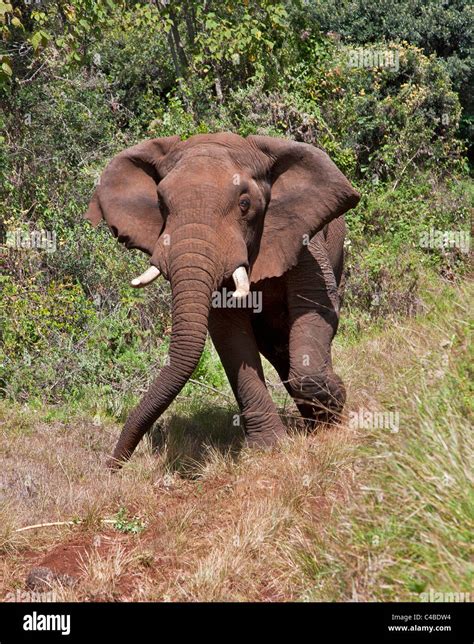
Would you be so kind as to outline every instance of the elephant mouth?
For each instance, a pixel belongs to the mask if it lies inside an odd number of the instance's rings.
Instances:
[[[240,239],[232,250],[219,262],[214,265],[214,288],[219,291],[225,286],[231,287],[231,281],[234,287],[234,298],[244,298],[249,294],[250,288],[248,250],[244,241]],[[140,288],[152,283],[161,275],[166,281],[171,281],[170,261],[168,245],[161,241],[164,237],[160,236],[155,245],[154,251],[150,259],[150,267],[141,274],[131,280],[131,287]],[[192,281],[193,273],[187,275],[187,279]],[[195,265],[195,271],[199,270],[199,264]],[[128,242],[128,236],[123,235],[124,239]]]
[[[231,276],[234,283],[235,289],[233,294],[233,298],[240,299],[246,298],[249,294],[250,288],[250,283],[246,266],[240,265],[233,271]],[[162,273],[156,266],[152,265],[137,277],[133,278],[130,283],[132,287],[137,288],[145,287],[155,281]]]
[[[122,233],[120,234],[115,226],[110,226],[110,231],[111,229],[112,234],[117,240],[119,243],[123,244],[126,248],[130,250],[131,249],[137,248],[137,246],[134,246],[131,239],[128,235]]]

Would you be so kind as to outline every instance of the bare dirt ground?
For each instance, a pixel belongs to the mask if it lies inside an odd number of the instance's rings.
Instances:
[[[149,445],[143,447],[135,459],[120,474],[110,475],[103,465],[113,443],[112,429],[93,428],[87,423],[33,423],[30,431],[9,437],[7,469],[2,472],[17,503],[9,507],[9,546],[2,559],[4,596],[14,588],[22,588],[27,578],[31,587],[54,589],[61,598],[84,600],[208,600],[227,599],[284,600],[298,597],[299,549],[304,550],[329,519],[335,502],[349,492],[350,478],[349,461],[341,457],[341,443],[349,445],[353,438],[346,428],[329,429],[313,436],[294,435],[272,453],[243,452],[237,457],[208,447],[199,461],[188,460],[187,474],[168,471],[166,453],[156,456]],[[47,526],[14,532],[19,527],[68,520],[72,521],[81,518],[77,525]],[[34,579],[37,568],[53,571],[46,584]]]

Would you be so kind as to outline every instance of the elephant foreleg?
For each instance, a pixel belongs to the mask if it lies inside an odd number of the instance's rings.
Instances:
[[[255,446],[270,446],[286,434],[286,430],[279,416],[275,405],[266,387],[262,365],[248,311],[232,309],[212,309],[209,321],[209,329],[212,340],[218,352],[242,414],[247,438],[247,444]]]

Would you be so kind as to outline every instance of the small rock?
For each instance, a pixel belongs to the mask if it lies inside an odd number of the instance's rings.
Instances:
[[[29,590],[42,591],[50,590],[53,583],[59,583],[64,586],[72,586],[76,582],[75,578],[67,574],[58,573],[47,567],[37,567],[30,570],[26,580],[26,586]]]
[[[46,590],[50,588],[52,583],[54,580],[55,575],[51,569],[44,567],[38,567],[32,569],[28,574],[26,581],[26,587],[31,590]]]

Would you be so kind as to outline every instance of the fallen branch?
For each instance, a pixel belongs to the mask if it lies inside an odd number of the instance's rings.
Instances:
[[[27,526],[14,530],[15,533],[36,529],[55,526],[79,525],[84,522],[81,520],[76,521],[70,520],[72,521],[63,521],[43,523]],[[103,523],[112,524],[116,523],[116,519],[99,519]]]

